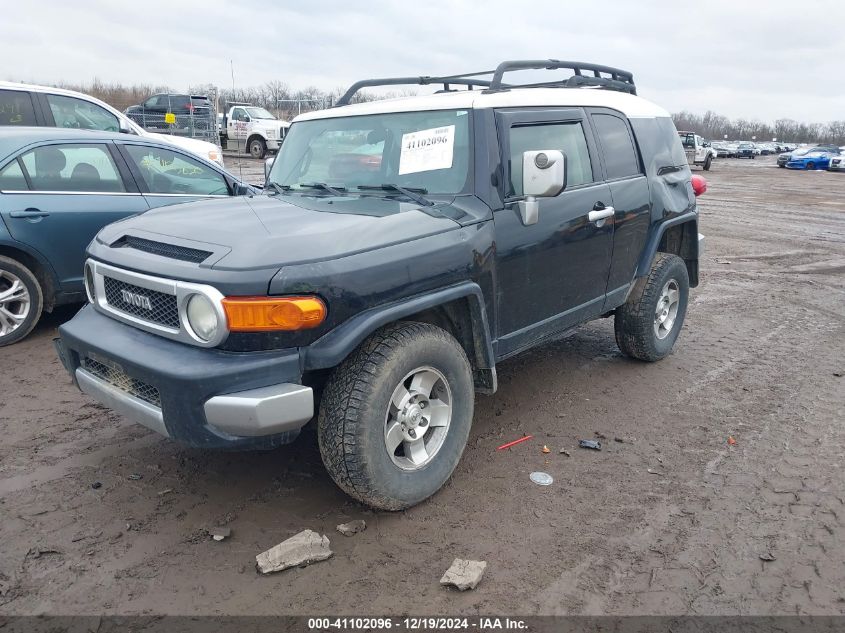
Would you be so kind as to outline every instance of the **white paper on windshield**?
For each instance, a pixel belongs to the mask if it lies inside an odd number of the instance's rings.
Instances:
[[[403,134],[401,144],[401,150],[398,174],[403,175],[441,169],[452,168],[455,133],[455,125],[434,128]]]

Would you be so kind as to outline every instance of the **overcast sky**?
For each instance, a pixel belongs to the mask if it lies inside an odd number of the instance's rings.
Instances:
[[[639,94],[674,112],[684,109],[701,113],[709,109],[728,116],[772,120],[783,117],[807,121],[845,120],[845,0],[641,0],[543,1],[489,0],[485,2],[434,0],[312,0],[292,2],[269,0],[145,0],[131,4],[112,0],[40,0],[36,2],[4,2],[0,32],[0,78],[38,83],[107,81],[167,85],[179,90],[205,82],[231,87],[230,63],[232,59],[236,85],[246,87],[277,79],[297,88],[313,85],[323,89],[343,87],[360,78],[396,75],[443,74],[491,69],[502,59],[549,58],[597,62],[633,71]]]

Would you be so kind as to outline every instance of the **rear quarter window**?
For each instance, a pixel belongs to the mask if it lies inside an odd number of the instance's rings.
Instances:
[[[607,173],[607,179],[612,180],[641,174],[640,163],[632,139],[625,122],[616,116],[604,114],[594,114],[592,118],[604,155]]]

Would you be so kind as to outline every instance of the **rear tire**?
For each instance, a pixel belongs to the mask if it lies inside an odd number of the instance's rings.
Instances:
[[[683,325],[688,302],[689,278],[685,263],[679,256],[665,253],[658,253],[647,276],[637,280],[626,302],[616,310],[614,323],[617,345],[624,354],[635,359],[652,362],[662,359],[671,352]]]
[[[400,510],[415,505],[437,492],[450,477],[460,458],[467,441],[473,416],[474,392],[471,367],[463,348],[447,331],[427,323],[405,322],[387,326],[371,336],[336,369],[327,384],[321,400],[317,424],[320,451],[327,470],[339,487],[352,497],[372,507],[385,510]]]
[[[39,283],[33,272],[16,260],[0,255],[0,347],[15,343],[26,337],[32,330],[39,320],[43,307],[43,293]]]
[[[267,150],[266,142],[261,137],[253,137],[248,144],[248,151],[251,156],[256,159],[262,159],[265,157]]]

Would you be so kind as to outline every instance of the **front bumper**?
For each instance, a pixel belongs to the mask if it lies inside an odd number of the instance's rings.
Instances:
[[[300,356],[297,350],[241,353],[199,348],[168,340],[119,322],[99,313],[89,304],[70,321],[60,327],[56,347],[64,365],[82,391],[131,420],[187,445],[210,448],[268,448],[292,441],[314,414],[313,390],[301,384]]]

